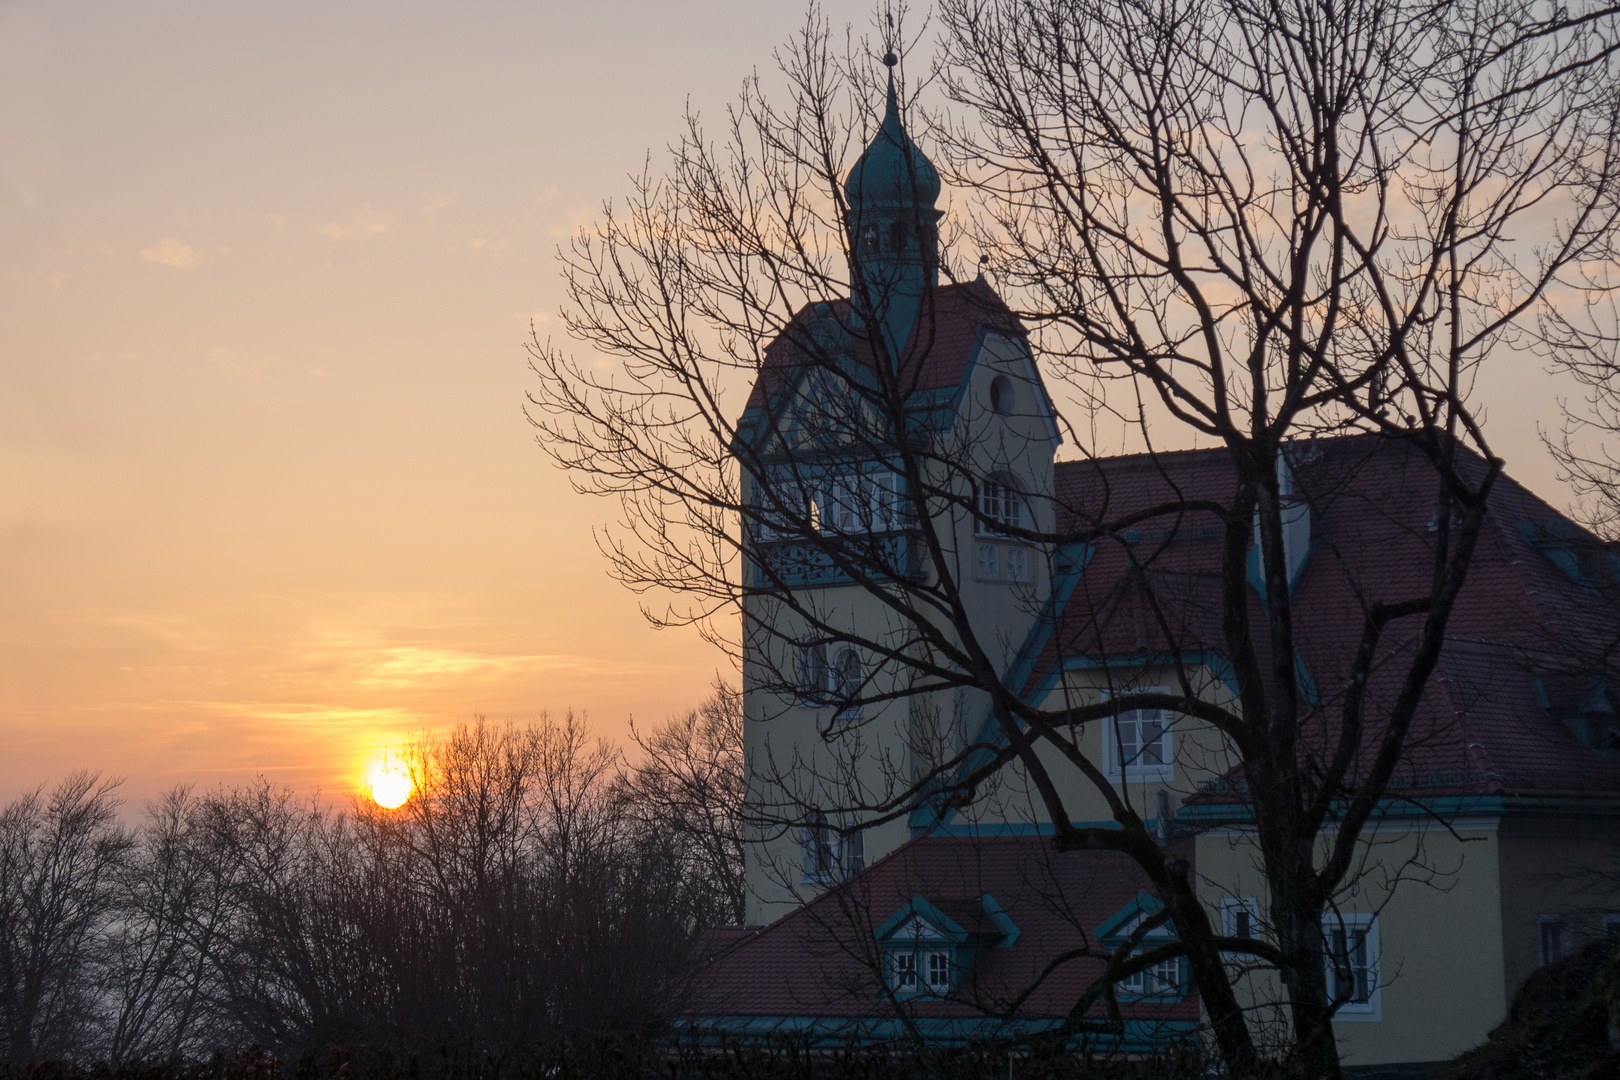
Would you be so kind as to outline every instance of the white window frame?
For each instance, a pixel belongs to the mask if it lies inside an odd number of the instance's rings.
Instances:
[[[1568,914],[1540,914],[1537,918],[1537,949],[1539,964],[1543,966],[1568,957],[1574,953],[1573,919]],[[1558,956],[1550,956],[1547,947],[1547,929],[1551,926],[1561,927],[1561,946]]]
[[[904,950],[893,950],[888,955],[888,972],[890,989],[900,993],[915,993],[919,987],[919,952]]]
[[[945,994],[950,991],[954,964],[949,949],[930,948],[919,952],[919,969],[923,983],[934,994]],[[942,971],[943,978],[935,978]]]
[[[825,534],[859,535],[897,531],[905,528],[905,509],[901,476],[893,471],[881,470],[829,476],[819,484],[812,498],[815,526]]]
[[[1180,999],[1186,995],[1186,976],[1182,966],[1182,958],[1178,956],[1157,963],[1148,968],[1121,979],[1117,984],[1120,991],[1138,998],[1160,999],[1167,998]]]
[[[1175,715],[1166,710],[1125,710],[1123,715],[1106,717],[1101,727],[1103,746],[1102,758],[1105,776],[1111,781],[1132,783],[1167,782],[1174,779],[1175,742],[1174,737]],[[1143,714],[1157,712],[1163,727],[1161,734],[1165,750],[1163,763],[1141,764],[1141,748],[1138,744],[1135,763],[1126,764],[1121,762],[1122,750],[1118,724],[1126,717],[1135,717],[1133,722],[1140,725]],[[1105,698],[1130,693],[1169,693],[1169,686],[1156,686],[1105,694]]]
[[[1258,899],[1254,897],[1227,897],[1220,900],[1220,920],[1222,936],[1229,937],[1246,937],[1254,939],[1260,939],[1262,927]],[[1249,934],[1239,934],[1239,915],[1248,915]]]
[[[1025,527],[1026,499],[1017,484],[1008,482],[1010,478],[997,475],[985,479],[978,484],[975,494],[975,533],[979,536],[1003,536],[996,526]]]
[[[1381,1022],[1381,992],[1379,926],[1377,916],[1365,913],[1329,913],[1323,917],[1323,929],[1326,946],[1330,954],[1334,946],[1336,932],[1343,931],[1346,935],[1359,932],[1365,934],[1366,956],[1364,966],[1368,982],[1369,996],[1365,1002],[1347,1001],[1338,1008],[1333,1017],[1335,1022]],[[1338,994],[1337,977],[1331,955],[1323,955],[1329,999]]]

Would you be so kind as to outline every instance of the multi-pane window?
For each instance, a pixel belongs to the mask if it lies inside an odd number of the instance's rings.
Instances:
[[[891,987],[897,991],[915,991],[917,987],[917,954],[909,952],[895,952],[890,955]]]
[[[845,873],[855,873],[864,869],[864,834],[862,830],[856,829],[843,836],[840,853],[842,857]]]
[[[1327,955],[1325,959],[1327,989],[1330,997],[1340,1002],[1336,1018],[1341,1019],[1361,1017],[1376,1019],[1379,982],[1377,932],[1375,919],[1369,915],[1343,914],[1328,916],[1324,921]]]
[[[1257,937],[1259,929],[1258,902],[1256,898],[1250,897],[1223,898],[1220,903],[1222,935],[1230,937],[1251,938]]]
[[[1123,710],[1103,726],[1104,758],[1107,773],[1111,779],[1141,781],[1171,779],[1173,767],[1172,718],[1165,711],[1157,709]],[[1165,687],[1143,688],[1142,692],[1167,692]]]
[[[761,492],[757,536],[762,543],[804,536],[810,532],[852,534],[896,531],[905,528],[905,508],[902,478],[894,472],[880,471],[825,477],[818,480],[795,479],[779,481],[771,492]]]
[[[995,535],[1005,527],[1024,528],[1023,499],[1016,487],[1002,480],[991,479],[980,483],[978,495],[978,530],[981,535]]]
[[[1126,994],[1158,997],[1179,996],[1182,986],[1180,958],[1172,958],[1157,963],[1120,980],[1118,986]]]
[[[932,951],[925,954],[927,982],[930,989],[938,993],[944,993],[950,989],[950,956],[948,952],[940,951]]]
[[[864,684],[864,674],[861,659],[857,650],[847,647],[840,650],[834,658],[831,672],[833,699],[840,707],[837,718],[842,720],[858,718],[860,714],[859,698]]]
[[[1144,710],[1127,711],[1116,718],[1117,743],[1121,761],[1127,768],[1168,765],[1171,759],[1170,729],[1162,710]]]
[[[830,478],[822,485],[817,497],[822,507],[817,520],[824,531],[848,534],[895,531],[904,527],[904,521],[901,477],[891,472],[868,472]]]

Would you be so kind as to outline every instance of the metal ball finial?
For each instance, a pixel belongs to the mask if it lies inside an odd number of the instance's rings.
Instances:
[[[886,54],[882,60],[883,64],[891,69],[895,67],[899,64],[899,59],[895,53],[891,51]]]

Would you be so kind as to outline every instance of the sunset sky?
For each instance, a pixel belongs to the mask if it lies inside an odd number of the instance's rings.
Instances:
[[[590,533],[614,508],[577,495],[534,446],[520,409],[530,380],[522,344],[531,316],[556,331],[561,292],[553,252],[644,159],[678,134],[684,101],[715,114],[803,16],[797,2],[416,3],[0,1],[0,537],[0,802],[79,765],[125,775],[134,802],[178,781],[239,783],[258,772],[304,790],[347,791],[379,749],[481,712],[497,719],[578,708],[609,738],[696,702],[725,660],[691,634],[648,630],[634,598],[608,579]],[[1494,437],[1515,475],[1562,503],[1534,429],[1556,418],[1555,386],[1530,361],[1500,366],[1485,387]],[[828,16],[865,26],[866,3],[836,3]]]

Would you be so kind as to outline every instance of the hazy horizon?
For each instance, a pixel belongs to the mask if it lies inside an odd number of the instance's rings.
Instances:
[[[679,133],[684,103],[715,115],[803,18],[802,5],[710,0],[694,4],[397,4],[0,4],[0,138],[4,138],[4,346],[0,353],[0,718],[0,801],[81,766],[130,777],[125,796],[135,803],[179,781],[232,783],[259,773],[303,790],[347,791],[378,749],[481,713],[497,720],[577,709],[607,738],[697,704],[726,660],[690,632],[650,630],[631,595],[609,579],[590,530],[615,516],[612,504],[579,496],[535,447],[520,408],[531,380],[522,346],[531,318],[560,334],[556,245],[628,186],[624,177]],[[1488,370],[1480,388],[1510,472],[1557,504],[1564,501],[1534,427],[1556,421],[1555,385],[1528,359]],[[867,6],[840,2],[827,15],[865,30]]]

